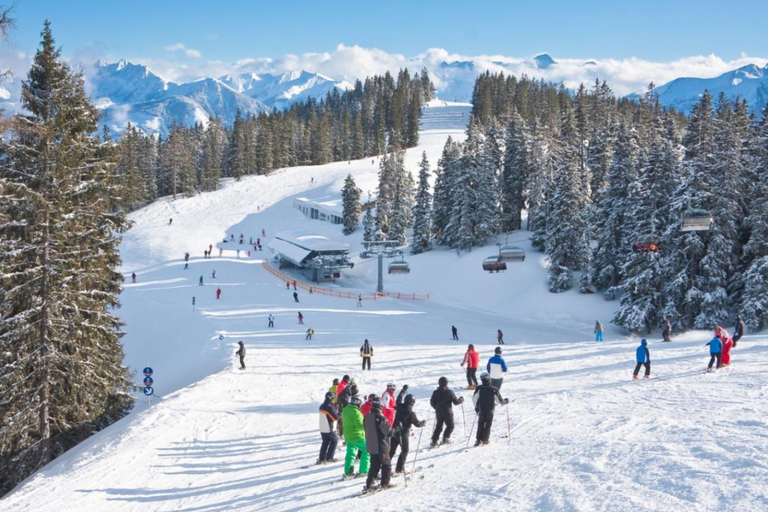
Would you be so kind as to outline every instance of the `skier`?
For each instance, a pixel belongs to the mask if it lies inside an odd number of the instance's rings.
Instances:
[[[438,440],[445,424],[445,429],[442,440],[440,444],[450,444],[450,436],[454,429],[454,420],[452,406],[461,404],[465,401],[463,397],[458,398],[455,394],[448,386],[448,379],[444,376],[439,378],[438,387],[433,393],[430,400],[430,404],[435,410],[435,427],[433,433],[430,447],[435,448],[438,444]]]
[[[216,269],[212,270],[212,279],[215,279],[216,277],[216,272],[215,270]]]
[[[268,317],[268,327],[273,328],[274,326],[274,316],[271,314],[269,314]]]
[[[212,244],[209,244],[209,251],[208,251],[210,255],[212,252]]]
[[[345,478],[354,476],[354,463],[359,452],[360,456],[359,475],[368,475],[370,463],[370,456],[366,448],[366,441],[365,432],[363,424],[363,416],[360,410],[361,401],[358,397],[354,397],[342,410],[340,426],[343,424],[343,433],[346,443],[346,453],[344,469],[344,474]]]
[[[189,256],[190,256],[188,252],[185,252],[185,261],[188,262],[189,260]]]
[[[491,384],[491,377],[487,372],[480,375],[481,381],[481,385],[477,387],[473,396],[473,401],[477,418],[478,427],[477,429],[475,446],[486,445],[489,443],[489,437],[496,403],[503,405],[509,404],[509,400],[502,397],[498,389]]]
[[[240,249],[237,249],[236,254],[237,258],[240,258]]]
[[[298,290],[297,289],[297,281],[295,280],[293,280],[292,283],[294,291]]]
[[[362,370],[365,370],[367,365],[369,371],[371,368],[371,359],[373,355],[373,348],[369,343],[368,339],[365,339],[363,344],[360,349],[360,355],[362,359]]]
[[[136,283],[136,275],[134,271],[132,274],[132,282],[135,283]]]
[[[220,248],[219,252],[219,256],[220,258],[223,254],[223,248]]]
[[[203,276],[201,275],[199,279],[199,286],[203,286],[204,285],[203,280]]]
[[[375,400],[372,403],[371,413],[364,419],[365,441],[366,448],[371,458],[371,462],[364,492],[374,491],[373,483],[381,470],[381,481],[379,489],[385,489],[390,487],[391,464],[390,453],[390,442],[393,432],[390,424],[383,415],[381,403]]]
[[[649,350],[647,346],[647,340],[642,338],[641,344],[636,350],[636,359],[637,363],[635,369],[633,373],[633,379],[638,381],[638,374],[641,366],[645,366],[645,373],[644,378],[650,378],[650,371],[651,364]]]
[[[290,290],[290,285],[289,281],[286,281],[286,289],[289,290]]]
[[[472,390],[478,386],[476,374],[479,363],[479,353],[474,348],[474,344],[469,344],[468,349],[461,364],[462,368],[466,363],[467,367],[467,377],[468,385],[467,389]]]
[[[208,251],[206,250],[204,250],[204,259],[207,259],[208,255]]]
[[[253,243],[253,239],[251,235],[249,238],[249,245],[251,245],[252,247]]]
[[[742,319],[740,315],[737,315],[736,320],[736,325],[734,330],[733,343],[733,347],[736,347],[739,340],[743,337],[745,329],[745,324]]]
[[[715,326],[715,333],[718,338],[719,337],[722,343],[722,357],[721,362],[722,366],[730,366],[730,351],[734,344],[733,340],[727,331],[721,327]]]
[[[296,303],[300,302],[299,301],[298,295],[296,291],[293,292],[293,297]]]
[[[602,324],[598,321],[596,321],[594,329],[594,332],[596,337],[596,341],[603,341],[603,328]]]
[[[261,234],[262,237],[265,237],[265,231],[266,230],[262,229]]]
[[[334,457],[336,448],[338,443],[338,436],[336,432],[336,423],[339,417],[339,413],[333,404],[333,400],[335,396],[333,392],[329,391],[325,395],[324,403],[319,407],[319,429],[322,438],[322,442],[318,459],[316,464],[322,464],[328,462],[337,462]]]
[[[306,335],[305,340],[311,340],[314,333],[314,331],[311,327],[306,331]]]
[[[171,217],[169,220],[169,227],[172,223],[173,219]]]
[[[334,378],[332,384],[328,391],[329,392],[333,393],[333,403],[335,406],[336,402],[336,393],[339,383],[339,378]]]
[[[362,298],[361,294],[359,294],[357,302],[357,307],[362,308]]]
[[[368,415],[370,413],[372,406],[373,401],[377,399],[376,395],[374,394],[369,394],[366,398],[366,400],[362,405],[360,409],[364,417]]]
[[[399,444],[401,451],[396,464],[395,473],[398,474],[404,472],[404,467],[409,451],[409,439],[411,426],[422,428],[427,424],[425,420],[419,420],[413,409],[416,400],[412,394],[405,394],[408,388],[406,384],[398,395],[397,400],[393,437],[391,441],[390,456],[392,460]]]
[[[246,350],[243,342],[239,340],[238,345],[239,343],[239,348],[237,352],[236,353],[239,357],[241,366],[240,369],[243,370],[245,369],[245,364],[244,360],[246,352]]]
[[[338,410],[341,414],[342,410],[342,404],[340,400],[342,394],[348,385],[350,381],[350,375],[344,375],[336,390],[336,402]],[[343,418],[340,418],[338,426],[339,434],[343,436]]]
[[[710,347],[710,354],[711,358],[708,367],[708,371],[711,371],[715,360],[717,361],[716,369],[720,369],[722,365],[721,358],[722,346],[722,342],[718,336],[715,336],[712,340],[705,345]]]
[[[662,332],[663,342],[667,342],[671,341],[670,337],[671,333],[671,328],[672,328],[670,320],[668,318],[664,318],[663,323],[662,321],[663,328]]]
[[[188,268],[188,262],[185,262],[184,268],[182,269],[187,270]]]
[[[499,345],[504,344],[503,337],[503,333],[499,328],[497,331],[497,341]]]
[[[459,340],[457,329],[454,325],[451,326],[452,336],[453,340]]]
[[[193,311],[195,309],[196,299],[193,295],[192,300]]]
[[[298,322],[299,324],[303,324],[303,316],[301,312],[298,312]]]
[[[234,242],[235,238],[234,240],[234,235],[232,232],[231,237],[231,241]]]
[[[380,402],[382,405],[382,414],[386,417],[389,422],[390,426],[392,426],[394,422],[396,403],[395,395],[396,387],[395,383],[388,383],[387,388],[382,395]]]
[[[496,346],[495,355],[490,358],[487,364],[486,371],[490,374],[491,384],[499,390],[500,390],[503,383],[503,373],[506,373],[508,369],[504,360],[501,355],[502,352],[501,347]]]
[[[217,288],[216,293],[216,298],[217,300],[220,299],[221,292],[221,288]]]

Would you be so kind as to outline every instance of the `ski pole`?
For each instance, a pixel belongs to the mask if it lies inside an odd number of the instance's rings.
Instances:
[[[508,436],[508,444],[511,444],[511,434],[510,423],[509,410],[507,404],[505,404],[505,407],[507,416]]]
[[[415,472],[416,464],[416,462],[418,455],[420,447],[420,444],[423,432],[423,426],[420,431],[419,439],[418,439],[416,452],[414,456],[413,467],[412,472]]]
[[[467,437],[467,447],[468,447],[472,432],[474,429],[475,421],[476,421],[478,416],[476,412],[476,416],[473,419],[472,425],[468,436]]]
[[[401,455],[400,455],[402,458],[402,453],[404,440],[405,438],[403,437],[404,435],[402,431],[400,433],[400,443]],[[403,474],[405,487],[407,488],[407,477],[405,469],[405,467],[403,467]]]
[[[463,425],[464,431],[466,434],[466,421],[464,409],[463,404],[462,402],[461,406],[463,421]]]

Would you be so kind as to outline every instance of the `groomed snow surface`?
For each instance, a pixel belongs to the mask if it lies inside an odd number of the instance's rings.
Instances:
[[[187,199],[159,201],[131,216],[136,223],[122,244],[126,284],[119,313],[126,323],[125,360],[135,371],[138,386],[143,366],[153,366],[156,394],[149,409],[143,397],[131,415],[74,448],[24,482],[0,502],[2,511],[148,511],[311,510],[454,511],[458,510],[647,511],[768,511],[768,419],[765,336],[747,335],[732,352],[732,367],[706,374],[708,332],[691,332],[660,344],[658,333],[650,337],[653,379],[631,381],[636,340],[608,326],[604,343],[593,342],[592,327],[597,318],[607,325],[617,304],[574,292],[548,294],[543,256],[531,250],[527,232],[513,233],[508,239],[526,248],[529,257],[500,275],[481,272],[481,259],[498,251],[493,244],[464,254],[442,250],[406,257],[413,269],[409,275],[384,276],[387,290],[431,294],[429,301],[376,300],[357,308],[356,301],[300,292],[298,305],[283,283],[262,268],[260,258],[270,258],[266,245],[277,231],[310,230],[360,248],[361,232],[343,238],[339,226],[309,220],[291,205],[295,196],[320,201],[338,197],[345,175],[351,172],[364,192],[375,190],[378,158],[285,170],[226,184],[221,190]],[[341,481],[342,463],[313,467],[320,444],[317,409],[332,380],[347,373],[355,377],[362,394],[382,393],[388,381],[408,385],[417,399],[415,410],[426,422],[413,478],[395,477],[396,489],[358,499],[363,480]],[[426,451],[434,416],[427,402],[440,376],[447,376],[456,392],[470,400],[460,363],[467,343],[475,343],[484,365],[495,346],[496,329],[504,330],[504,355],[510,368],[501,391],[512,403],[497,410],[489,447],[465,448],[474,413],[468,404],[454,409],[456,424],[452,445]],[[408,151],[407,162],[415,173],[423,149],[434,168],[447,135],[461,139],[468,105],[434,102],[426,109],[420,147]],[[369,292],[375,289],[376,261],[355,259],[356,265],[335,285],[344,291]],[[368,337],[375,348],[372,371],[360,372],[359,346]],[[221,240],[241,235],[260,239],[266,251],[247,256],[247,246]],[[240,371],[234,354],[238,340],[245,341],[247,369]],[[408,469],[416,457],[419,429],[412,432]],[[450,325],[457,325],[461,341],[450,340]],[[210,243],[214,248],[211,260],[201,258]],[[192,255],[188,271],[183,269],[185,250]],[[313,341],[303,339],[308,327],[315,329]],[[266,327],[269,313],[276,316],[275,328]],[[297,325],[298,310],[304,315],[304,325]],[[344,458],[341,444],[335,457]]]

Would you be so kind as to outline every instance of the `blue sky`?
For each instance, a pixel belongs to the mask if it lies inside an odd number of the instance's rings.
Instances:
[[[186,0],[17,0],[18,28],[12,39],[16,47],[31,52],[37,45],[43,18],[52,20],[55,35],[66,55],[105,54],[113,58],[128,57],[160,58],[175,52],[165,49],[177,44],[196,51],[188,55],[178,50],[175,57],[233,62],[246,57],[276,57],[286,54],[331,51],[340,43],[413,56],[433,46],[464,55],[497,54],[526,57],[544,51],[561,58],[638,58],[657,61],[668,61],[691,55],[716,54],[725,59],[736,59],[743,51],[749,55],[768,56],[764,24],[768,10],[768,1],[740,1],[732,4],[707,0],[581,1],[517,1],[391,0],[384,2],[336,0],[208,1]],[[0,0],[0,4],[8,4],[12,0]]]

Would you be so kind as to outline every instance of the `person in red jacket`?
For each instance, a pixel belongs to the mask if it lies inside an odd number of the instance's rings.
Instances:
[[[370,394],[366,399],[366,400],[362,405],[360,409],[364,417],[368,415],[370,413],[373,401],[377,398],[375,394]]]
[[[734,344],[733,340],[728,332],[720,326],[715,326],[715,333],[720,339],[722,343],[722,349],[721,362],[722,366],[726,366],[730,365],[730,351]]]
[[[469,344],[468,349],[461,364],[462,368],[466,363],[467,367],[467,378],[468,384],[467,389],[471,390],[476,388],[478,384],[476,374],[479,363],[479,354],[475,349],[473,344]]]
[[[220,299],[221,291],[221,289],[219,288],[217,288],[216,295],[216,299]]]
[[[394,383],[388,383],[386,389],[381,398],[381,411],[385,418],[389,421],[390,427],[393,425],[394,421],[396,405],[396,400],[395,395],[396,387]]]

